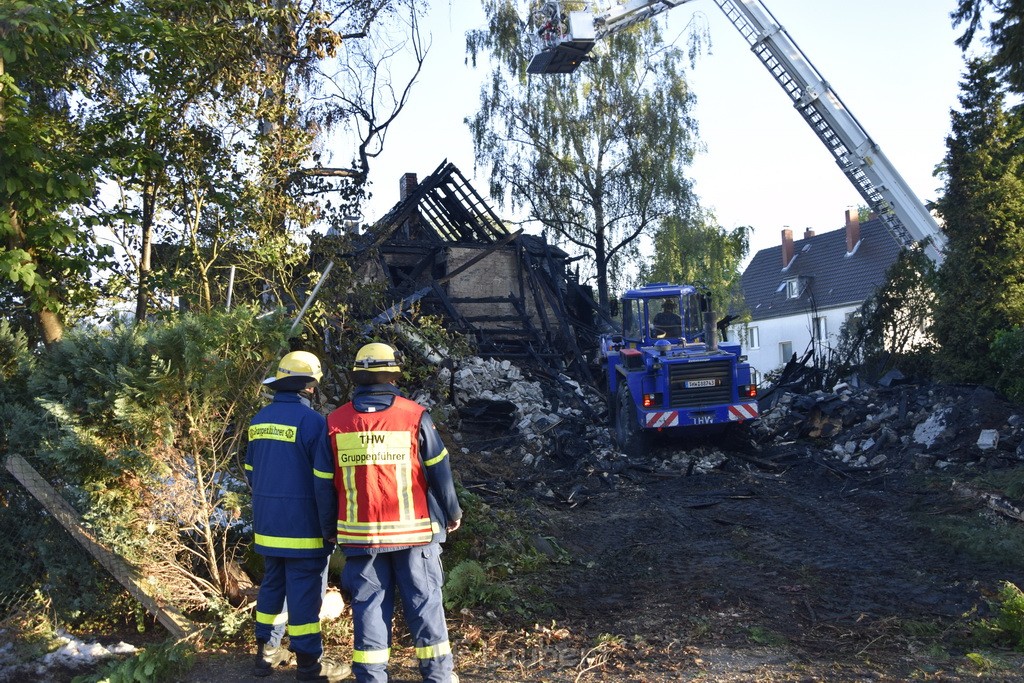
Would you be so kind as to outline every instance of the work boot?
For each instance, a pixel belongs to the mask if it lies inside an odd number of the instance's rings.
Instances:
[[[341,663],[322,657],[318,659],[309,654],[297,653],[297,662],[296,679],[300,681],[314,681],[334,683],[350,676],[352,672],[351,666],[346,663]]]
[[[272,647],[268,647],[266,643],[257,642],[257,651],[254,664],[253,675],[257,677],[265,677],[271,675],[276,667],[281,666],[287,666],[292,663],[293,655],[287,648],[282,646]]]

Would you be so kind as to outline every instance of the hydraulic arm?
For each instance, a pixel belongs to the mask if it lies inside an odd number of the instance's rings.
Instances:
[[[904,247],[919,245],[937,266],[942,262],[945,237],[932,216],[881,150],[785,30],[759,0],[713,0],[747,42],[753,52],[791,99],[797,111],[831,153],[837,164],[869,206],[883,219],[894,238]],[[543,49],[531,62],[527,71],[535,74],[572,73],[583,61],[599,39],[693,0],[633,0],[612,7],[602,12],[572,12],[564,19],[557,2],[548,2],[545,7],[554,17],[539,32]]]

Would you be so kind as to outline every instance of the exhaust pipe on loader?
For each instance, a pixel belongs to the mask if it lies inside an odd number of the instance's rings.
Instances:
[[[718,349],[718,343],[717,328],[714,311],[710,307],[704,312],[705,340],[708,352],[716,352]]]

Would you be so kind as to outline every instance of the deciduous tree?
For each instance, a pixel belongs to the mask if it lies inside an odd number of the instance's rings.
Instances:
[[[659,24],[646,21],[603,40],[577,72],[566,75],[528,76],[525,70],[536,47],[527,34],[531,27],[521,17],[522,4],[509,0],[485,0],[484,7],[489,23],[487,30],[471,32],[466,40],[472,61],[489,54],[491,71],[481,91],[479,111],[468,120],[478,161],[491,169],[490,193],[497,203],[522,213],[563,244],[592,261],[600,305],[607,307],[610,286],[626,266],[626,256],[635,256],[639,238],[670,215],[687,215],[695,200],[685,171],[697,150],[696,123],[692,117],[693,95],[682,72],[683,51],[664,39]],[[564,11],[576,8],[563,3]]]
[[[729,232],[719,225],[711,213],[696,207],[692,215],[667,217],[654,229],[652,261],[649,266],[641,269],[641,277],[647,281],[698,284],[710,291],[719,315],[723,316],[732,308],[741,309],[739,285],[741,264],[749,249],[749,228],[741,227]]]
[[[98,263],[109,253],[94,242],[86,212],[96,193],[96,157],[84,138],[86,123],[72,97],[86,88],[95,75],[96,48],[103,38],[119,28],[101,8],[88,13],[75,2],[61,0],[19,1],[0,4],[0,232],[4,248],[0,256],[0,278],[7,311],[13,313],[33,341],[52,343],[62,338],[65,318],[78,308],[87,307],[93,293],[89,281]]]
[[[123,190],[113,216],[120,217],[118,232],[130,261],[123,276],[136,287],[136,320],[161,303],[154,294],[173,292],[204,311],[225,300],[229,268],[236,268],[235,294],[252,298],[261,293],[284,305],[296,301],[308,274],[302,235],[312,224],[330,223],[355,211],[362,197],[370,160],[380,152],[387,128],[407,102],[409,86],[424,58],[417,31],[418,0],[299,0],[256,3],[233,0],[197,4],[178,0],[148,0],[142,22],[147,26],[172,28],[141,33],[134,44],[118,46],[117,59],[107,60],[106,119],[116,134],[108,177]],[[344,127],[355,130],[351,166],[331,166],[326,136]],[[403,38],[413,44],[415,66],[404,87],[389,80],[388,61],[403,49]],[[156,241],[161,248],[158,264],[150,263],[150,245]]]
[[[32,315],[23,326],[48,343],[61,338],[65,317],[77,309],[87,315],[101,290],[117,296],[133,292],[136,321],[162,305],[155,295],[175,293],[204,310],[224,300],[227,268],[240,265],[238,288],[254,297],[269,283],[271,295],[284,304],[295,299],[307,276],[301,231],[319,221],[328,223],[352,212],[361,199],[370,161],[380,151],[388,127],[408,101],[409,86],[425,56],[415,27],[422,0],[213,0],[201,3],[173,0],[86,2],[78,0],[13,1],[0,6],[0,229],[5,245],[0,261],[6,309]],[[416,65],[404,85],[387,78],[386,64],[412,32]],[[356,132],[349,165],[332,166],[326,135],[347,125]],[[98,225],[111,230],[121,243],[114,271],[107,270],[112,250],[95,242]],[[159,242],[164,257],[154,266],[150,250]]]

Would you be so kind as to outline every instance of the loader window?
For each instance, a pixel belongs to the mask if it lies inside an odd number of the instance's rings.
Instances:
[[[648,300],[648,310],[651,315],[651,325],[650,336],[656,338],[678,338],[682,336],[683,326],[683,319],[679,312],[679,297],[674,296]]]
[[[704,298],[698,294],[691,294],[683,297],[683,301],[685,308],[685,313],[683,333],[686,338],[690,341],[698,340],[704,340],[704,311],[706,310],[707,304]]]
[[[642,302],[638,300],[622,300],[622,312],[623,334],[624,338],[638,340],[641,336],[641,327],[643,319],[643,313],[641,307]]]

